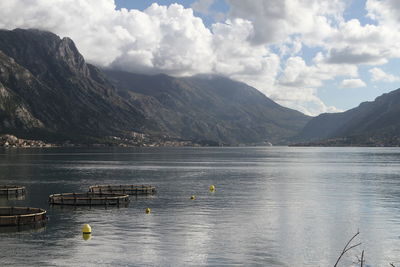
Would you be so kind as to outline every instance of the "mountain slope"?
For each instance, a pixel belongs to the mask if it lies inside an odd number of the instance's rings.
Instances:
[[[400,138],[400,88],[377,98],[372,102],[364,102],[357,107],[348,111],[342,113],[326,114],[319,115],[311,120],[305,127],[299,136],[300,140],[316,140],[332,138],[346,138],[347,141],[356,144],[367,144],[372,142],[374,144],[386,144],[391,145]]]
[[[153,121],[159,128],[163,132],[170,136],[193,140],[208,140],[231,144],[248,143],[260,143],[266,141],[274,143],[284,143],[288,137],[295,135],[300,130],[310,118],[302,113],[280,106],[255,89],[245,84],[217,76],[203,75],[187,78],[176,78],[163,75],[148,76],[109,70],[104,72],[118,89],[120,94],[131,103],[143,110],[149,120]]]
[[[72,41],[68,38],[61,39],[52,33],[35,30],[23,30],[18,29],[11,31],[0,30],[0,48],[1,54],[0,63],[2,67],[0,75],[0,82],[6,90],[8,94],[20,100],[20,106],[29,111],[30,117],[40,122],[20,125],[21,120],[15,119],[15,111],[2,109],[3,120],[15,121],[6,125],[14,126],[14,132],[29,128],[40,128],[53,133],[69,136],[93,136],[98,137],[133,130],[143,124],[143,117],[141,113],[115,93],[115,89],[111,86],[97,68],[85,62]],[[0,128],[2,132],[10,131],[10,127]]]
[[[8,81],[12,81],[14,85],[4,84],[0,82],[0,115],[1,129],[10,130],[18,128],[20,129],[27,130],[34,128],[43,128],[43,123],[32,115],[30,109],[25,101],[13,92],[8,86],[14,87],[15,85],[21,88],[34,88],[40,85],[31,74],[31,73],[17,64],[13,59],[8,57],[0,51],[0,81]],[[25,79],[20,79],[19,77],[23,77]]]
[[[199,76],[187,78],[176,78],[163,75],[150,76],[111,71],[104,73],[96,67],[86,63],[70,38],[61,39],[56,35],[46,31],[17,29],[12,31],[0,30],[0,133],[17,134],[21,138],[79,139],[88,137],[96,139],[111,136],[125,137],[135,135],[134,132],[149,134],[157,140],[188,140],[203,144],[253,144],[268,141],[274,143],[286,143],[287,139],[299,132],[310,118],[299,112],[280,106],[252,87],[229,79],[215,76]]]

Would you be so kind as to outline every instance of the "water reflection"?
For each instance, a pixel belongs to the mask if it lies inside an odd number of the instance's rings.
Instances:
[[[343,261],[344,266],[350,266],[362,249],[366,250],[367,264],[374,266],[384,266],[391,262],[400,265],[400,194],[400,153],[399,149],[375,148],[271,148],[177,148],[113,149],[78,150],[70,149],[24,150],[0,153],[0,183],[16,182],[27,186],[26,200],[6,200],[10,204],[47,208],[50,221],[44,231],[12,234],[0,234],[0,255],[5,255],[0,260],[11,265],[21,265],[27,255],[34,259],[33,265],[84,265],[221,266],[332,266],[347,240],[359,229],[362,247],[351,252]],[[91,184],[155,184],[159,190],[155,196],[132,196],[129,208],[92,208],[48,207],[47,196],[57,192],[86,192]],[[83,240],[81,229],[86,222],[92,226],[91,240]],[[217,191],[213,193],[208,191],[211,184],[216,185]],[[37,253],[48,256],[35,260]],[[147,207],[151,208],[151,214],[144,213]],[[196,195],[196,200],[190,200],[190,195]]]
[[[45,231],[46,223],[47,222],[39,222],[41,223],[30,224],[14,226],[1,226],[0,229],[0,233],[12,233],[19,232],[36,233],[40,233],[44,231]]]
[[[16,195],[12,194],[10,195],[1,195],[0,198],[0,206],[7,206],[10,201],[26,200],[25,199],[25,194],[23,195]]]

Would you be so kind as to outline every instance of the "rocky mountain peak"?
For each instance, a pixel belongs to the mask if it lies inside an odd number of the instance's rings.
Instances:
[[[0,130],[12,132],[19,131],[28,134],[24,129],[27,124],[23,119],[28,117],[28,113],[40,123],[27,125],[45,130],[53,136],[97,136],[116,135],[123,131],[128,132],[137,128],[137,121],[142,117],[134,108],[115,93],[115,89],[106,81],[99,70],[93,66],[86,64],[84,59],[70,38],[60,38],[56,35],[46,31],[16,29],[12,31],[0,30],[0,66],[2,70],[0,76],[0,84],[4,85],[6,97],[0,98]],[[1,127],[2,121],[5,128]]]
[[[56,52],[56,58],[66,63],[66,65],[70,70],[74,72],[79,73],[87,77],[89,74],[89,70],[82,55],[81,55],[76,47],[74,42],[69,38],[67,37],[63,37],[65,38],[61,39],[58,45],[58,48]]]
[[[87,77],[90,73],[83,57],[79,52],[74,43],[70,38],[66,37],[62,39],[58,36],[50,32],[33,29],[26,30],[20,29],[16,29],[11,31],[0,30],[0,48],[5,54],[14,59],[20,65],[30,70],[36,77],[42,77],[47,80],[52,80],[55,82],[58,78],[48,72],[48,66],[60,73],[66,72],[78,74]]]
[[[4,67],[6,75],[0,74],[0,83],[4,85],[4,97],[0,96],[0,133],[13,133],[20,132],[32,135],[27,137],[42,138],[44,132],[59,139],[90,138],[102,139],[111,136],[120,138],[128,136],[135,132],[151,136],[176,140],[194,141],[200,144],[252,144],[269,142],[282,143],[290,137],[298,133],[310,118],[303,114],[278,105],[259,91],[245,84],[223,77],[211,75],[185,78],[177,78],[162,74],[151,76],[120,72],[104,72],[92,65],[87,64],[72,40],[66,37],[62,39],[53,33],[42,31],[17,29],[12,31],[0,30],[0,51],[4,51],[4,58],[0,58],[0,68]],[[41,128],[34,137],[32,128]]]

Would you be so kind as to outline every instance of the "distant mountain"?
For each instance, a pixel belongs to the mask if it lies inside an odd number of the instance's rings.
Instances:
[[[86,63],[70,38],[61,39],[56,35],[46,31],[17,29],[12,31],[0,30],[0,133],[11,133],[23,138],[64,139],[80,140],[84,138],[103,138],[107,136],[128,136],[136,132],[143,133],[168,140],[189,140],[202,144],[244,144],[268,142],[283,143],[300,131],[310,118],[299,112],[280,106],[252,87],[226,78],[214,76],[199,76],[188,78],[175,78],[164,75],[148,76],[122,72],[106,71],[106,75],[96,67]]]
[[[372,102],[364,102],[357,107],[342,113],[322,114],[314,118],[307,124],[298,137],[299,141],[313,142],[314,144],[325,145],[385,145],[389,146],[394,145],[400,145],[400,88],[377,98]]]
[[[248,143],[261,143],[265,141],[276,143],[285,143],[287,139],[300,131],[310,118],[301,113],[281,106],[271,100],[257,90],[243,83],[234,81],[223,77],[208,75],[202,75],[186,78],[176,78],[164,75],[147,76],[117,71],[105,71],[106,75],[118,90],[120,94],[132,104],[144,111],[146,118],[155,123],[158,127],[157,131],[161,131],[171,136],[192,140],[200,141],[204,140],[230,144]]]
[[[0,90],[1,94],[0,103],[0,131],[4,133],[16,133],[25,136],[46,135],[66,138],[86,136],[99,137],[134,130],[139,131],[145,117],[131,105],[122,99],[97,68],[86,63],[76,48],[72,40],[68,38],[61,39],[52,33],[35,30],[23,30],[17,29],[12,31],[0,30]]]

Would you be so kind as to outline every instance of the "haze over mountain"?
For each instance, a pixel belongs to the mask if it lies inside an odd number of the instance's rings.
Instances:
[[[107,71],[108,79],[102,71],[92,65],[86,63],[70,38],[61,39],[56,35],[45,31],[16,29],[12,31],[0,30],[0,132],[17,134],[31,137],[57,139],[98,138],[109,136],[124,136],[137,132],[168,138],[231,144],[270,142],[283,143],[299,132],[310,118],[299,112],[280,106],[252,87],[226,78],[215,76],[199,76],[188,78],[175,78],[164,75],[147,76],[121,72]]]
[[[202,75],[186,78],[176,78],[164,75],[149,76],[115,71],[106,71],[106,75],[118,89],[120,94],[133,105],[143,110],[149,120],[156,123],[161,131],[173,136],[195,140],[218,140],[224,143],[258,143],[264,141],[269,141],[275,143],[284,142],[299,131],[310,118],[299,112],[280,106],[255,89],[243,83],[217,76],[207,75]]]
[[[299,136],[299,140],[308,141],[314,141],[323,140],[318,143],[321,145],[384,145],[388,146],[395,145],[400,145],[400,89],[382,95],[376,98],[375,101],[362,103],[357,107],[342,113],[322,114],[312,119],[305,127]],[[330,141],[326,139],[335,139]]]

